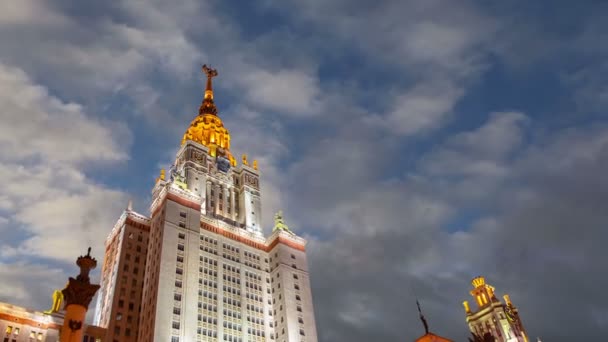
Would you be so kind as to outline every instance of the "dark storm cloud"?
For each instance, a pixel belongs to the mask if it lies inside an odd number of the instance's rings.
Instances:
[[[398,189],[382,188],[360,188],[361,193],[356,200],[345,200],[327,209],[331,212],[341,206],[352,205],[352,211],[338,214],[345,227],[335,231],[336,239],[330,242],[312,241],[310,253],[321,336],[330,340],[341,334],[351,334],[353,342],[372,331],[389,340],[399,340],[401,336],[415,336],[419,331],[414,304],[416,298],[422,298],[433,329],[457,340],[465,340],[466,330],[461,302],[468,299],[469,279],[478,274],[486,275],[488,282],[496,286],[499,293],[509,293],[520,308],[530,334],[551,340],[562,341],[600,338],[608,333],[604,317],[608,304],[603,298],[606,264],[603,245],[608,236],[604,230],[608,215],[602,208],[608,197],[608,183],[602,175],[608,162],[608,132],[604,129],[560,132],[522,151],[508,166],[508,183],[501,179],[498,189],[476,200],[498,202],[492,213],[455,233],[443,233],[439,228],[455,213],[468,204],[448,202],[444,211],[431,222],[424,221],[428,216],[424,208],[456,196],[450,192],[460,188],[447,186],[443,192],[435,186],[436,200],[418,207],[411,204],[424,188],[408,187],[407,179],[403,184],[392,184]],[[475,154],[469,151],[467,159],[452,164],[452,170],[474,163]],[[574,324],[581,329],[555,329],[555,322]],[[505,136],[495,135],[482,140],[488,147]],[[478,130],[464,135],[470,137],[484,131],[490,123]],[[461,134],[449,140],[448,145],[463,139]],[[479,160],[487,159],[487,153],[478,153]],[[514,131],[510,141],[521,133]]]

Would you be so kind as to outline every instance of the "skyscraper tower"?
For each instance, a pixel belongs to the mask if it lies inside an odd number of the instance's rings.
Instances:
[[[478,337],[482,337],[489,333],[494,337],[496,342],[527,342],[529,341],[522,323],[517,309],[512,303],[508,295],[503,296],[505,303],[502,303],[495,295],[495,288],[485,283],[485,278],[480,276],[472,280],[473,289],[469,292],[475,299],[477,306],[477,311],[472,311],[467,300],[463,304],[466,314],[466,320],[472,333]]]
[[[110,341],[282,341],[317,341],[317,337],[304,240],[290,230],[280,212],[275,216],[275,226],[269,238],[263,235],[261,215],[260,171],[255,159],[251,165],[244,154],[240,166],[230,150],[230,135],[219,116],[214,101],[212,79],[218,75],[216,70],[203,66],[207,81],[204,97],[198,113],[185,132],[174,163],[167,173],[162,169],[153,189],[149,218],[127,209],[106,241],[106,258],[102,275],[102,293],[98,302],[97,324],[109,328]],[[127,264],[125,243],[130,232],[148,242],[138,255],[145,256],[142,284],[131,271],[123,269]],[[137,323],[130,324],[130,329],[137,325],[137,334],[125,335],[125,308],[117,304],[133,301],[133,317],[138,316]],[[116,290],[127,284],[123,295]]]
[[[96,325],[102,326],[108,330],[108,341],[137,341],[138,322],[139,322],[145,263],[147,257],[148,239],[150,227],[150,219],[133,211],[130,203],[111,231],[106,241],[104,261],[101,274],[101,287],[97,299],[97,307],[94,320]]]

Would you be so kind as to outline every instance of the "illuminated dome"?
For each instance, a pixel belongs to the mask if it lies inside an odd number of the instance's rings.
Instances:
[[[209,152],[211,156],[223,156],[230,160],[231,165],[236,166],[236,161],[230,152],[230,135],[228,131],[224,126],[222,121],[217,115],[217,109],[213,101],[212,78],[218,75],[217,71],[204,65],[202,70],[207,76],[207,81],[205,93],[203,101],[200,107],[198,116],[194,118],[184,135],[181,143],[182,145],[188,140],[197,142],[209,148]]]

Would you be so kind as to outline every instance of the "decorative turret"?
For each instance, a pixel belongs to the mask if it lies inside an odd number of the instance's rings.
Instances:
[[[278,230],[287,232],[291,234],[294,234],[285,223],[283,218],[283,214],[281,210],[275,214],[274,219],[275,225],[273,229],[273,232]]]
[[[486,284],[484,277],[478,276],[472,280],[472,284],[474,288],[470,293],[476,300],[478,307],[482,307],[490,303],[498,300],[494,294],[494,287]]]
[[[513,305],[508,295],[504,295],[504,304],[495,296],[495,288],[487,284],[484,277],[478,276],[472,280],[473,289],[469,293],[475,298],[478,308],[476,311],[470,309],[468,301],[463,302],[466,315],[466,320],[473,336],[469,341],[524,342],[528,342],[528,340],[517,310]]]

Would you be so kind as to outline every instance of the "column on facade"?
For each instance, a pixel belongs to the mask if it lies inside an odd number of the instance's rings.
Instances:
[[[214,183],[214,204],[215,202],[214,210],[214,214],[217,215],[219,214],[219,194],[221,190],[221,189],[220,185],[216,183],[215,185]]]
[[[211,181],[207,180],[206,182],[205,189],[206,194],[205,201],[205,213],[210,212],[208,211],[212,210],[210,206],[211,194],[210,196],[211,190],[211,185],[212,187]]]
[[[229,206],[228,199],[229,201],[229,190],[228,186],[224,186],[222,187],[223,193],[223,201],[222,199],[223,205],[223,216],[225,217],[229,217],[227,214],[227,210]]]
[[[235,197],[236,195],[234,187],[232,187],[229,189],[230,193],[230,206],[231,210],[230,215],[230,217],[234,222],[236,219],[235,211],[236,213],[235,206]]]

